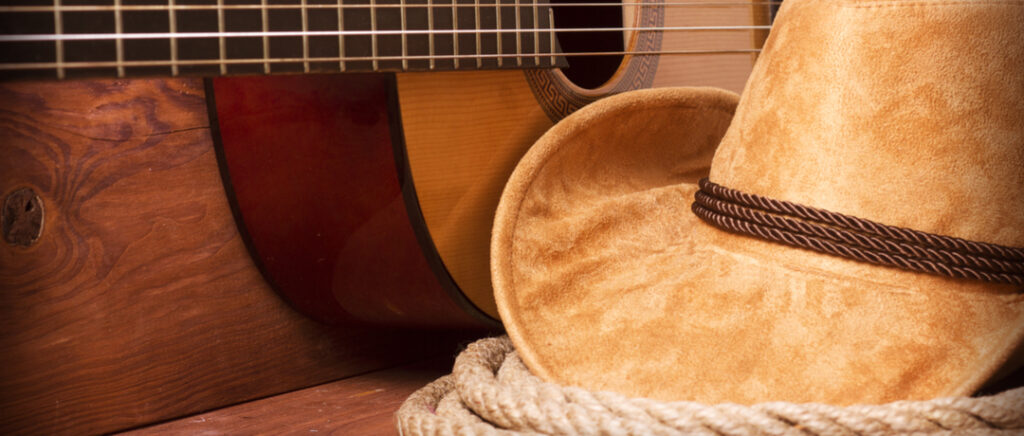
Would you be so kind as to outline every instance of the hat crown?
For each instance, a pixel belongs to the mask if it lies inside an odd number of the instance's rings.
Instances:
[[[1024,247],[1024,1],[838,1],[790,0],[784,3],[774,30],[744,92],[735,117],[714,158],[710,180],[733,189],[926,232],[1009,246]]]

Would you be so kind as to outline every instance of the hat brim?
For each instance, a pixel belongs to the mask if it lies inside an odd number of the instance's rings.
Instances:
[[[736,94],[703,88],[637,91],[596,102],[562,121],[541,138],[519,164],[506,187],[496,215],[491,254],[495,298],[505,327],[526,365],[544,380],[665,400],[750,403],[766,401],[823,402],[835,404],[872,403],[972,393],[1006,363],[1024,334],[1024,296],[1006,287],[942,278],[869,265],[728,233],[703,223],[690,210],[697,181],[707,175],[714,151],[729,124],[737,102]]]

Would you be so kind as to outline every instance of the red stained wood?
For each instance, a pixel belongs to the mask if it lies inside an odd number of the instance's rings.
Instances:
[[[366,322],[399,325],[482,326],[480,322],[466,313],[441,286],[418,241],[402,191],[405,175],[396,163],[393,141],[402,141],[390,131],[397,121],[388,102],[393,80],[386,74],[346,75],[266,76],[215,79],[214,84],[221,140],[234,197],[255,252],[270,282],[299,310],[325,322]]]
[[[200,80],[114,80],[55,83],[0,83],[0,195],[31,187],[42,199],[46,218],[41,238],[28,248],[0,241],[0,434],[103,433],[135,427],[285,392],[439,353],[451,354],[459,333],[325,327],[297,313],[269,289],[251,261],[233,221],[218,172]]]

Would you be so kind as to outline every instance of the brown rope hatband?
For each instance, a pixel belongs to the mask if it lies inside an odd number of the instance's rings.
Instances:
[[[988,282],[1024,285],[1024,249],[967,240],[885,225],[864,219],[738,191],[718,185],[705,178],[700,181],[700,190],[696,193],[693,211],[698,217],[719,228],[771,241],[847,258],[919,272],[958,278],[969,278]]]

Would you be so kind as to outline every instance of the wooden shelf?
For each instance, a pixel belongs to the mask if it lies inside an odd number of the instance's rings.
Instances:
[[[452,370],[453,359],[442,358],[365,374],[296,391],[207,412],[127,432],[120,435],[131,436],[174,434],[319,434],[398,435],[394,422],[394,413],[411,393]]]

